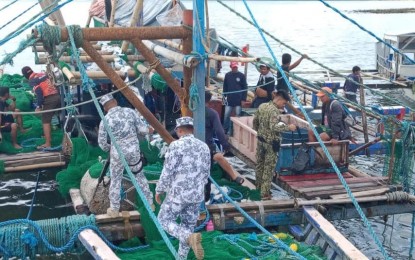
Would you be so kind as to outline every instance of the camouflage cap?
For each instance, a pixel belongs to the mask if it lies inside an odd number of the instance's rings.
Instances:
[[[105,94],[107,95],[103,95],[100,100],[101,105],[103,106],[109,101],[114,99],[112,95],[110,94]]]
[[[193,126],[193,118],[189,117],[185,116],[187,117],[183,117],[176,119],[176,127],[175,129],[179,128],[177,127],[186,126]]]

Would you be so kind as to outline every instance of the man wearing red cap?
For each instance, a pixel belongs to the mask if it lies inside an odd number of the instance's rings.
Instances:
[[[332,89],[328,87],[323,87],[316,95],[319,97],[323,104],[322,107],[322,119],[321,126],[317,127],[317,131],[320,135],[320,138],[324,141],[329,141],[333,143],[333,144],[337,144],[339,140],[347,140],[349,139],[353,141],[350,130],[344,119],[346,118],[346,114],[339,100],[331,99],[329,95],[332,93]],[[309,129],[309,141],[314,142],[317,140],[312,131]]]
[[[225,74],[223,86],[223,97],[225,105],[224,122],[224,127],[225,133],[230,134],[231,132],[231,127],[230,116],[234,108],[236,116],[240,116],[241,112],[241,102],[246,100],[247,96],[247,85],[246,78],[244,74],[238,71],[238,62],[230,62],[231,71]]]

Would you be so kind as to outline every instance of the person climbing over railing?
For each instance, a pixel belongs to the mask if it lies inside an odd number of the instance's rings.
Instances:
[[[17,142],[17,132],[19,129],[21,133],[26,133],[24,132],[28,131],[23,128],[23,120],[21,114],[1,114],[0,119],[0,132],[10,132],[13,147],[16,149],[20,149],[22,148]],[[16,98],[10,95],[8,87],[0,86],[0,112],[20,112],[20,110],[16,108]]]
[[[346,98],[355,103],[358,103],[357,98],[357,90],[359,89],[359,85],[356,82],[363,84],[363,81],[361,75],[361,71],[360,67],[356,66],[355,65],[352,69],[352,74],[347,75],[348,79],[347,79],[344,84],[344,88],[345,98]]]
[[[29,80],[29,85],[32,87],[37,99],[37,106],[35,111],[47,111],[53,109],[59,108],[61,105],[61,100],[60,95],[58,90],[52,83],[47,74],[43,73],[35,73],[30,67],[26,66],[22,68],[22,73],[25,78]],[[46,112],[42,114],[42,118],[43,130],[45,139],[45,143],[36,148],[39,149],[51,148],[51,123],[54,112]]]
[[[157,203],[161,205],[161,195],[167,193],[158,215],[158,219],[163,228],[171,235],[175,237],[179,240],[179,247],[178,254],[181,259],[187,259],[188,251],[192,248],[197,259],[204,259],[204,251],[201,242],[202,238],[200,233],[193,233],[196,225],[199,214],[200,205],[204,200],[204,188],[208,180],[210,172],[210,156],[209,147],[203,142],[195,138],[193,134],[193,119],[190,117],[182,117],[176,120],[176,126],[175,131],[180,139],[171,143],[165,156],[165,160],[162,172],[156,188],[156,193],[155,198]],[[178,218],[180,218],[180,224],[176,223]]]
[[[148,127],[146,123],[141,119],[137,111],[126,107],[120,107],[111,94],[105,94],[100,100],[100,102],[106,112],[105,119],[128,164],[148,202],[154,210],[153,195],[150,190],[146,179],[142,171],[143,165],[142,159],[140,151],[138,135],[144,135],[153,131],[153,129]],[[110,206],[107,210],[107,215],[111,217],[118,217],[120,206],[120,191],[124,168],[119,155],[112,143],[102,121],[100,122],[98,136],[98,143],[102,150],[110,153],[110,177],[111,179],[109,191]]]
[[[334,144],[336,144],[341,140],[351,140],[354,144],[355,142],[352,136],[349,127],[344,120],[347,116],[344,110],[340,101],[333,99],[328,96],[332,93],[332,89],[328,87],[324,87],[315,95],[319,97],[323,104],[322,109],[322,117],[321,126],[317,127],[317,131],[323,141],[329,141]],[[310,129],[308,133],[310,143],[311,142],[316,142],[317,140],[312,131]]]
[[[256,181],[255,181],[257,189],[261,191],[261,198],[264,200],[271,199],[270,188],[271,190],[271,182],[275,172],[275,168],[280,147],[281,138],[281,133],[287,131],[294,131],[297,127],[292,124],[288,125],[280,121],[280,116],[281,114],[280,109],[284,109],[285,105],[289,102],[290,98],[287,92],[282,90],[280,91],[274,91],[272,94],[273,99],[269,102],[261,105],[255,113],[253,121],[253,128],[257,133],[257,139],[258,139],[256,155],[257,162],[256,167]]]
[[[252,107],[254,108],[258,108],[261,104],[266,103],[272,100],[272,93],[275,89],[275,80],[273,75],[270,70],[270,66],[266,64],[260,64],[259,68],[260,70],[260,76],[257,85],[258,86],[255,90],[255,97],[252,103]]]

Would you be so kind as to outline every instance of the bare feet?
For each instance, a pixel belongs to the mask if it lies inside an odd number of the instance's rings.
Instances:
[[[22,147],[20,145],[16,143],[17,144],[13,144],[13,146],[14,148],[20,150],[18,149],[22,149]]]
[[[202,239],[201,234],[199,233],[194,233],[190,235],[187,242],[193,250],[197,260],[202,259],[204,258],[204,251],[201,243]]]

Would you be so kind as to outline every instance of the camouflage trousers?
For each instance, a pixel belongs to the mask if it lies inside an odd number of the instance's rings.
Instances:
[[[109,193],[110,207],[115,210],[119,210],[120,206],[120,198],[121,200],[120,192],[122,181],[124,167],[119,157],[114,158],[115,156],[111,155],[110,162],[110,174],[111,180],[110,184]],[[139,153],[132,153],[130,154],[126,154],[125,157],[127,162],[130,166],[131,171],[135,174],[135,178],[138,183],[141,190],[144,194],[149,204],[152,205],[153,203],[153,195],[150,190],[146,179],[142,171],[136,173],[140,169],[142,166],[142,162],[139,162],[141,158]]]
[[[158,215],[158,219],[163,228],[171,235],[179,240],[179,247],[178,254],[181,259],[186,259],[190,248],[188,241],[189,236],[192,234],[196,225],[199,214],[199,209],[200,203],[190,203],[182,204],[173,202],[168,195],[162,204]],[[179,216],[180,220],[180,225],[176,221]]]
[[[261,196],[265,196],[270,195],[271,184],[273,176],[274,176],[275,172],[276,163],[278,159],[278,153],[273,151],[272,145],[259,141],[258,140],[256,155],[257,162],[256,163],[256,188],[261,191]]]

